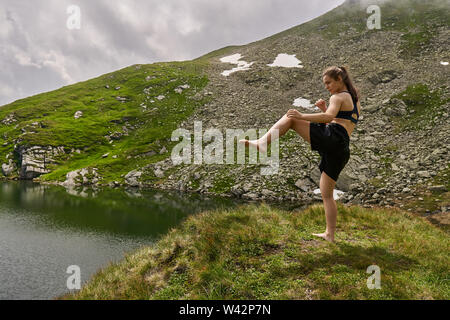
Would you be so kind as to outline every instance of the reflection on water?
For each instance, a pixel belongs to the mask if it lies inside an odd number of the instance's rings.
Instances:
[[[151,243],[191,214],[206,210],[232,207],[240,203],[234,200],[208,196],[155,190],[126,191],[117,189],[107,189],[95,191],[86,189],[80,193],[72,191],[68,192],[62,187],[35,184],[31,182],[0,182],[0,299],[49,299],[67,292],[66,281],[69,276],[66,272],[68,266],[76,265],[80,266],[82,283],[86,282],[97,270],[111,262],[120,260],[125,253]]]

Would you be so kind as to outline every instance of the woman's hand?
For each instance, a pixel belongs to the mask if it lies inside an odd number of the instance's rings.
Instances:
[[[315,106],[317,106],[322,112],[326,112],[327,108],[326,103],[326,101],[322,99],[318,100],[315,104]]]
[[[287,113],[287,117],[290,118],[299,119],[297,120],[302,120],[303,118],[303,114],[299,112],[300,111],[294,109],[290,109]]]

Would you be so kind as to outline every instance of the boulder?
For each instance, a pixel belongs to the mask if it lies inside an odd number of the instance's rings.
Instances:
[[[308,178],[304,178],[296,181],[295,186],[300,189],[304,192],[307,192],[311,190],[313,186],[313,182]]]
[[[74,116],[75,119],[78,119],[82,117],[83,116],[83,112],[81,111],[77,111]]]
[[[131,186],[134,187],[140,186],[142,184],[137,180],[141,177],[142,173],[143,172],[136,170],[134,170],[130,172],[125,176],[126,183]]]
[[[157,168],[154,172],[155,176],[159,178],[163,178],[165,175],[164,176],[164,171],[162,171],[162,170],[158,168],[158,170]]]
[[[71,187],[83,185],[94,185],[98,183],[101,178],[98,174],[96,168],[83,168],[73,171],[72,171],[66,174],[66,179],[61,185],[69,188]]]
[[[396,71],[392,70],[381,71],[380,73],[369,76],[368,80],[374,85],[378,85],[382,83],[388,83],[392,81],[397,78],[397,74]]]
[[[351,177],[351,175],[344,170],[339,176],[338,180],[336,184],[336,188],[339,190],[344,191],[346,192],[350,190],[350,186],[356,181]]]
[[[11,159],[9,159],[9,163],[7,164],[2,164],[2,171],[4,176],[8,177],[16,170],[16,166],[13,160]]]

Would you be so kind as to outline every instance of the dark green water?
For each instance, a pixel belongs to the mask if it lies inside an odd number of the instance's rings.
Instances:
[[[124,253],[152,243],[166,233],[169,229],[178,225],[188,216],[205,210],[234,207],[243,202],[230,199],[218,198],[197,194],[191,194],[153,190],[139,191],[107,189],[96,192],[85,189],[85,192],[66,191],[64,187],[41,185],[29,182],[0,182],[0,299],[50,299],[68,292],[67,279],[72,275],[66,273],[68,266],[75,265],[80,267],[82,284],[101,268],[124,257]]]

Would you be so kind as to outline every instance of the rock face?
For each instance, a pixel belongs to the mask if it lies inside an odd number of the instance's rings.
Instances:
[[[70,187],[84,185],[94,185],[98,183],[101,179],[97,171],[97,168],[85,168],[77,170],[67,173],[66,177],[66,181],[65,181],[59,185],[61,185],[66,187]]]
[[[16,166],[16,165],[12,159],[9,159],[9,163],[7,164],[2,164],[2,172],[4,175],[4,176],[8,177],[17,169]]]
[[[31,180],[43,174],[51,172],[47,167],[51,164],[56,164],[55,158],[61,155],[65,154],[64,147],[48,147],[34,146],[30,147],[20,146],[15,149],[15,151],[18,155],[20,166],[19,171],[19,175],[20,179]]]

